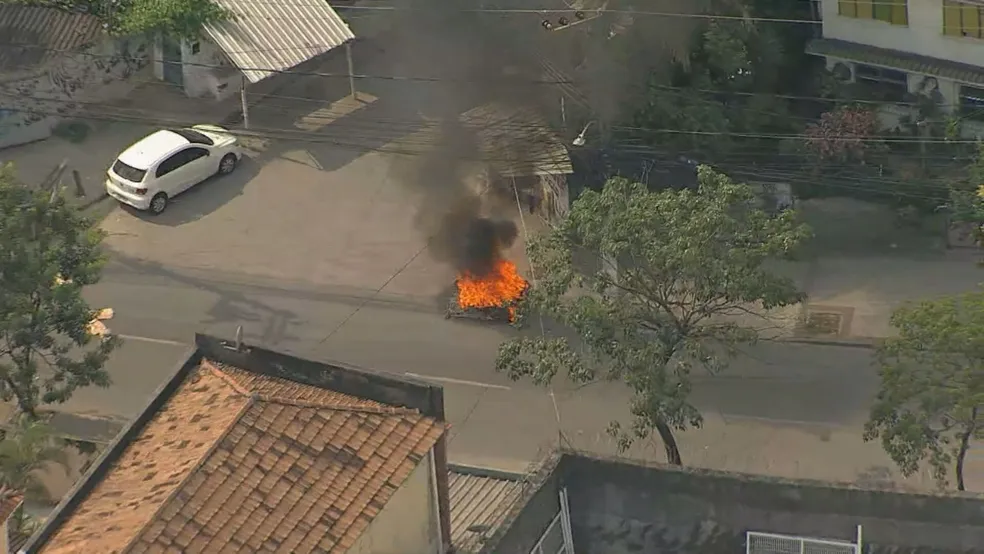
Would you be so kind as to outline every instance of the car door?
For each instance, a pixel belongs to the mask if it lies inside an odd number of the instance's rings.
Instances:
[[[186,156],[184,149],[169,156],[163,161],[159,163],[155,172],[155,184],[160,191],[164,192],[170,197],[180,193],[183,189],[182,172],[178,171],[181,166],[184,165]]]
[[[201,147],[195,146],[184,149],[185,157],[185,164],[179,169],[186,174],[185,181],[184,189],[189,188],[203,181],[215,173],[215,168],[208,149]]]

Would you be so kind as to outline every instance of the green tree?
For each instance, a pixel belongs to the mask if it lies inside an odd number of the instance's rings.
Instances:
[[[54,436],[53,431],[47,423],[24,416],[19,416],[12,429],[6,431],[0,443],[0,479],[6,487],[23,492],[28,498],[47,499],[47,490],[39,478],[39,472],[51,464],[67,467],[68,461],[64,444]]]
[[[205,25],[217,23],[235,18],[235,14],[210,0],[126,0],[111,19],[111,32],[118,35],[133,35],[154,33],[158,32],[169,36],[192,39],[199,37]]]
[[[717,155],[729,154],[739,145],[758,151],[763,149],[778,150],[776,140],[758,138],[762,134],[799,132],[799,126],[790,114],[789,101],[777,95],[783,92],[791,79],[783,78],[785,54],[783,41],[773,26],[759,24],[752,19],[711,21],[701,27],[695,35],[687,60],[672,64],[669,76],[657,74],[650,76],[645,101],[634,115],[634,127],[644,130],[638,133],[650,142]],[[720,2],[717,11],[726,15],[754,15],[755,10],[741,2]]]
[[[103,263],[100,245],[102,233],[60,196],[24,187],[16,183],[8,166],[0,169],[0,397],[5,401],[15,400],[20,410],[35,419],[40,404],[65,402],[77,388],[91,385],[108,386],[111,380],[103,367],[110,354],[120,343],[118,338],[110,336],[94,336],[89,329],[95,315],[81,295],[83,287],[98,281]]]
[[[865,441],[880,439],[885,450],[905,476],[915,473],[923,463],[928,463],[941,488],[948,484],[947,476],[952,469],[958,490],[965,490],[963,471],[965,458],[971,440],[984,435],[984,306],[984,292],[976,292],[947,298],[919,302],[898,308],[890,320],[899,334],[886,340],[877,351],[881,384],[864,433]]]
[[[691,369],[700,364],[713,374],[724,368],[739,346],[756,340],[758,333],[743,317],[801,301],[803,297],[792,280],[773,273],[763,265],[769,260],[790,254],[810,232],[789,211],[772,216],[755,207],[753,190],[703,166],[698,170],[700,190],[649,192],[644,185],[619,178],[610,180],[601,192],[586,191],[573,204],[569,217],[552,231],[532,242],[528,251],[538,280],[519,308],[518,324],[537,312],[573,331],[576,341],[560,336],[518,337],[505,342],[498,351],[497,368],[515,379],[527,377],[542,385],[564,372],[573,382],[622,381],[632,390],[632,423],[627,432],[615,421],[610,430],[624,450],[635,439],[660,434],[670,464],[683,463],[673,432],[702,424],[701,414],[689,401]],[[600,265],[592,270],[581,270],[573,261],[586,253]]]
[[[119,36],[146,35],[159,32],[174,37],[193,39],[200,35],[205,25],[232,19],[235,14],[210,0],[0,0],[0,4],[7,3],[50,8],[77,13],[85,13],[93,15],[102,20],[110,34]]]

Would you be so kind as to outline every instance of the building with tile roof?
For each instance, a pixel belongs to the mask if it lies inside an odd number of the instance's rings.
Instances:
[[[161,388],[141,415],[127,426],[20,552],[57,554],[165,552],[200,553],[250,552],[323,553],[447,552],[452,550],[442,387],[336,365],[313,362],[254,347],[196,335],[196,348]]]
[[[9,524],[14,513],[22,506],[24,499],[24,495],[21,491],[5,486],[0,486],[0,553],[5,554],[9,552],[13,552],[17,545],[21,543],[24,537],[19,534],[18,529],[12,528]]]

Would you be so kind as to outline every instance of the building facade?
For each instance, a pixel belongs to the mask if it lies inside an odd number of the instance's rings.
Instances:
[[[825,58],[827,67],[838,78],[858,84],[876,100],[883,100],[887,106],[882,110],[883,122],[890,127],[911,111],[905,107],[927,101],[937,104],[943,112],[956,115],[961,123],[961,133],[966,136],[984,136],[984,0],[821,0],[822,37],[809,44],[808,52]]]

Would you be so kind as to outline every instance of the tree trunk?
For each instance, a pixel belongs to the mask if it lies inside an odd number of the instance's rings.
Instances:
[[[655,426],[660,436],[665,448],[667,463],[673,465],[682,466],[682,458],[676,441],[671,428],[664,421],[657,421]]]
[[[20,391],[16,386],[12,379],[6,378],[4,380],[7,386],[13,394],[20,412],[25,415],[33,421],[35,421],[39,419],[36,412],[36,407],[23,399]]]
[[[972,410],[970,423],[960,436],[960,445],[957,455],[955,471],[958,491],[966,491],[963,472],[964,468],[964,463],[966,454],[969,449],[969,441],[976,431],[976,419],[978,410],[975,406]]]

